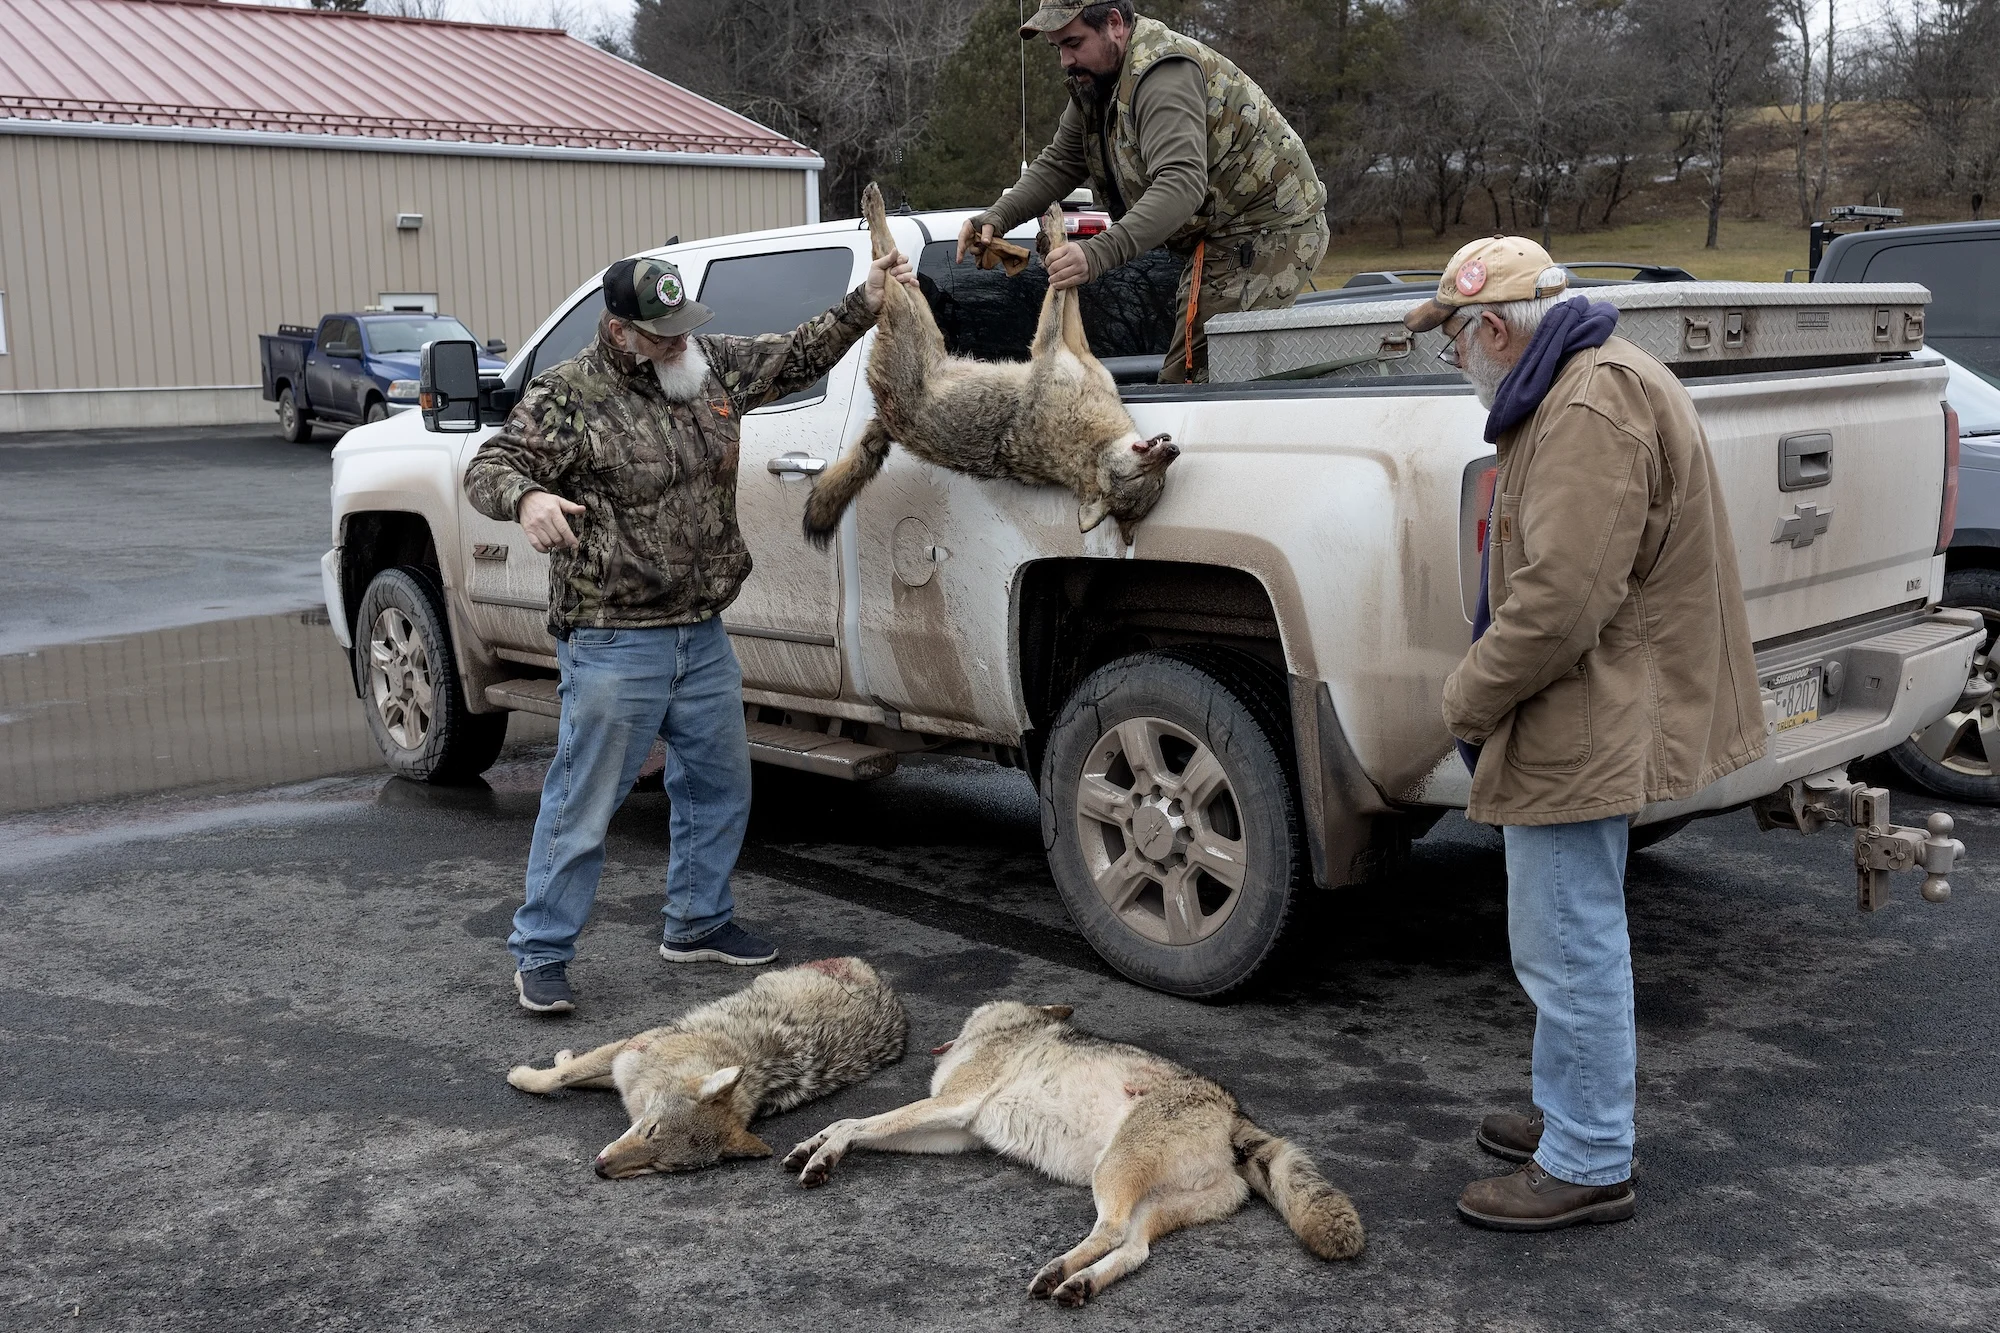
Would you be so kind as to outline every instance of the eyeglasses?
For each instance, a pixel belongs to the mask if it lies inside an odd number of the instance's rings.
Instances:
[[[1452,316],[1443,322],[1439,327],[1447,339],[1446,346],[1437,353],[1438,360],[1455,369],[1462,367],[1457,351],[1456,342],[1459,336],[1475,318],[1470,312],[1461,312]]]

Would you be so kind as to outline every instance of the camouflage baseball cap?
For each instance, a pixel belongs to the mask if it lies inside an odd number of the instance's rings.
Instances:
[[[605,305],[610,314],[656,337],[667,338],[687,334],[713,318],[713,312],[687,295],[679,267],[664,258],[619,259],[606,270],[604,282]]]
[[[1086,3],[1054,4],[1044,4],[1021,26],[1020,35],[1023,40],[1030,40],[1043,33],[1059,30],[1077,18],[1095,0],[1086,0]]]

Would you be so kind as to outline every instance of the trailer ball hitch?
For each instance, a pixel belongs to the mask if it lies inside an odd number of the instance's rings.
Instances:
[[[1949,874],[1965,859],[1964,843],[1952,837],[1955,821],[1943,811],[1930,814],[1924,830],[1891,824],[1889,791],[1850,781],[1842,768],[1793,781],[1752,804],[1761,831],[1787,826],[1808,835],[1833,822],[1853,826],[1858,905],[1861,911],[1875,911],[1887,902],[1891,872],[1922,871],[1921,897],[1927,902],[1942,903],[1950,898]]]

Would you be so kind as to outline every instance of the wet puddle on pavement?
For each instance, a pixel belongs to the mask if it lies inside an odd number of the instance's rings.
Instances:
[[[342,653],[321,609],[218,621],[0,656],[0,816],[154,792],[249,790],[347,774],[386,776]],[[510,727],[509,747],[553,737],[552,723],[518,714]]]

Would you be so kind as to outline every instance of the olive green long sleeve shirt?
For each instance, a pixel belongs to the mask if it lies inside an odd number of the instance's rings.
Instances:
[[[1175,59],[1159,63],[1142,79],[1132,99],[1139,144],[1150,182],[1140,198],[1127,200],[1128,212],[1107,230],[1083,241],[1092,280],[1157,246],[1197,212],[1207,193],[1207,88],[1201,68],[1191,60]],[[975,228],[991,223],[999,235],[1029,220],[1091,178],[1086,159],[1084,113],[1073,97],[1062,113],[1053,141],[1000,200],[973,220]]]

